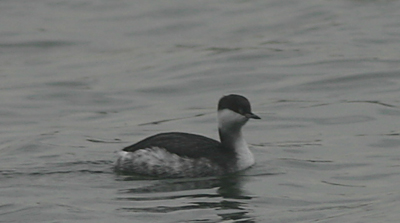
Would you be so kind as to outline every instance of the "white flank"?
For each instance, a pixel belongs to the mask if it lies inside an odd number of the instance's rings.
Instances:
[[[191,159],[186,157],[182,157],[167,151],[163,148],[155,147],[141,149],[134,152],[129,152],[123,151],[119,152],[119,158],[116,165],[117,170],[130,172],[139,174],[169,177],[194,177],[204,175],[208,176],[213,174],[218,175],[222,173],[219,167],[213,166],[210,160],[204,158],[196,159]]]

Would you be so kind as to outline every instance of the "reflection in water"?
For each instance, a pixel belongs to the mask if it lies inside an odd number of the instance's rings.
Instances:
[[[127,189],[119,191],[121,196],[117,200],[128,202],[129,207],[118,208],[120,211],[129,212],[162,213],[170,213],[175,211],[212,209],[217,211],[217,215],[222,221],[229,220],[239,220],[242,222],[254,222],[246,209],[248,205],[247,201],[253,199],[243,191],[242,186],[247,177],[237,173],[221,177],[215,177],[188,179],[176,179],[154,180],[144,181],[147,183],[151,183],[144,186]],[[130,177],[124,179],[138,182],[136,177],[136,179]]]
[[[220,186],[218,190],[218,192],[223,198],[244,199],[252,199],[250,198],[252,197],[243,195],[244,193],[242,189],[242,186],[245,176],[237,174],[233,175],[227,176],[221,178],[220,181]]]

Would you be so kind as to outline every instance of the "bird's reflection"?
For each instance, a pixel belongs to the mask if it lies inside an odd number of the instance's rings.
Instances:
[[[242,187],[248,177],[239,173],[236,173],[224,176],[216,177],[185,179],[144,180],[145,185],[132,188],[119,190],[118,200],[129,201],[129,203],[124,203],[132,206],[120,208],[119,211],[134,212],[159,213],[167,213],[175,211],[188,210],[210,210],[216,214],[222,220],[241,220],[241,222],[254,222],[249,215],[249,211],[247,210],[248,202],[252,197],[244,192]],[[132,181],[134,182],[140,179],[133,177],[126,177],[119,180]],[[154,201],[157,201],[157,205],[154,205]],[[170,202],[172,201],[179,201],[178,203]]]

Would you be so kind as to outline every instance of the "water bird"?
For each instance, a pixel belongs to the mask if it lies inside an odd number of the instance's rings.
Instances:
[[[243,96],[234,94],[230,94],[222,97],[218,103],[218,129],[220,142],[210,138],[195,134],[179,132],[172,132],[162,133],[151,136],[125,148],[118,153],[118,158],[114,168],[117,172],[163,178],[188,178],[212,176],[217,176],[235,172],[248,168],[254,164],[254,157],[245,140],[242,133],[242,127],[246,124],[249,119],[260,119],[260,117],[252,113],[251,106],[249,100]]]

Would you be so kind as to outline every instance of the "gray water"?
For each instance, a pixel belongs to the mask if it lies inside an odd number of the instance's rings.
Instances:
[[[258,1],[230,0],[213,1],[197,0],[130,1],[126,0],[49,0],[23,1],[5,0],[0,3],[0,222],[273,222],[340,222],[355,223],[398,222],[400,218],[400,99],[400,0],[262,0]],[[116,151],[153,134],[168,131],[182,131],[196,133],[217,139],[216,104],[221,96],[230,93],[243,94],[251,100],[254,112],[263,118],[250,121],[243,132],[256,158],[256,165],[244,172],[220,178],[160,180],[118,175],[112,171]]]

